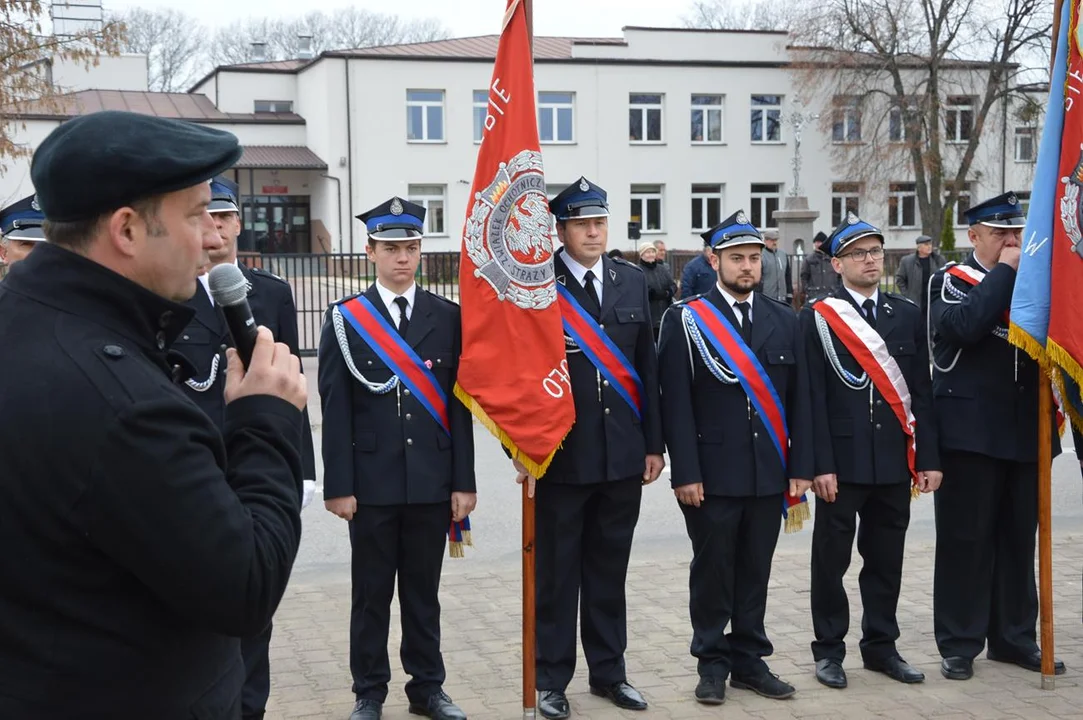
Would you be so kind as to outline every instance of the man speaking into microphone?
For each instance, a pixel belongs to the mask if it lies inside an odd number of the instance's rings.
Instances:
[[[0,289],[0,362],[9,372],[0,377],[0,541],[0,708],[4,720],[128,718],[235,720],[240,717],[244,670],[237,638],[257,634],[267,626],[285,590],[300,539],[301,427],[307,392],[297,357],[262,327],[247,368],[230,349],[222,431],[177,388],[183,363],[169,348],[194,315],[181,304],[196,292],[198,270],[207,263],[207,238],[214,236],[208,180],[234,164],[242,152],[234,135],[202,126],[123,112],[100,112],[71,120],[54,129],[36,150],[30,167],[48,241],[12,270]]]

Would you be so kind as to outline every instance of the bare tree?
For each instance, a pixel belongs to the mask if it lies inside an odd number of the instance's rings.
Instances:
[[[117,54],[123,31],[122,24],[110,22],[68,35],[45,34],[42,28],[46,5],[38,0],[0,0],[0,171],[4,170],[8,160],[29,155],[33,149],[15,142],[15,134],[26,126],[17,116],[31,105],[36,112],[59,112],[63,102],[63,91],[53,84],[51,70],[52,64],[58,62],[75,62],[89,67],[98,64],[100,56]]]
[[[802,11],[799,2],[756,0],[696,0],[692,4],[688,13],[682,19],[686,28],[737,30],[780,30],[787,31],[794,27]]]
[[[867,186],[886,187],[889,181],[912,177],[923,233],[939,238],[947,208],[953,207],[969,180],[994,170],[981,167],[978,149],[983,139],[988,141],[997,122],[1007,122],[1010,109],[1034,105],[1018,98],[1019,83],[1030,71],[1021,61],[1028,56],[1040,56],[1051,30],[1051,3],[1041,0],[821,0],[809,7],[795,34],[807,47],[796,50],[795,83],[808,103],[820,103],[823,128],[830,133],[835,169]]]
[[[451,34],[438,20],[428,19],[406,21],[397,16],[350,7],[327,13],[317,10],[298,17],[277,19],[251,19],[235,22],[215,34],[211,56],[216,65],[253,62],[252,43],[257,42],[265,43],[265,60],[285,60],[299,57],[301,48],[300,36],[309,36],[312,55],[329,50],[358,48],[410,42],[422,42],[448,38]]]
[[[121,51],[144,54],[148,59],[148,88],[154,91],[177,92],[186,90],[205,67],[204,55],[207,36],[206,30],[197,20],[181,11],[174,9],[151,10],[135,7],[113,15],[113,19],[123,23],[127,30],[125,38],[121,45]]]

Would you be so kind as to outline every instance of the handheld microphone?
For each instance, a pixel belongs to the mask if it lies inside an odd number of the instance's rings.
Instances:
[[[234,264],[221,264],[213,267],[208,274],[208,288],[216,304],[221,307],[236,349],[246,369],[249,365],[258,333],[257,328],[247,297],[247,280],[239,268]]]

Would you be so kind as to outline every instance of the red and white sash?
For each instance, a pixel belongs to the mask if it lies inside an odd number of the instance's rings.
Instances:
[[[916,420],[913,414],[910,391],[896,360],[891,356],[882,337],[857,311],[851,303],[837,298],[825,298],[812,306],[824,319],[832,331],[854,357],[893,411],[907,439],[907,462],[913,485],[917,485],[915,436]]]
[[[947,268],[946,273],[951,276],[960,280],[972,287],[976,286],[985,278],[986,274],[984,271],[962,264],[954,264]],[[1005,310],[1003,314],[1003,320],[1005,325],[1010,324],[1010,317],[1009,310]]]

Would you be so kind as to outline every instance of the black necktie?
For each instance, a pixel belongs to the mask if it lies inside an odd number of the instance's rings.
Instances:
[[[587,308],[589,309],[593,309],[596,314],[600,315],[600,303],[594,283],[595,276],[592,271],[588,270],[584,276],[584,287],[587,295],[593,304],[593,308]]]
[[[746,344],[751,345],[751,337],[752,333],[750,313],[750,303],[746,301],[736,303],[736,308],[740,311],[741,319],[741,334]]]
[[[405,337],[408,328],[409,322],[407,315],[408,300],[404,297],[401,296],[394,299],[394,303],[399,307],[400,313],[400,318],[398,326],[398,330],[401,336]]]
[[[876,327],[876,319],[874,311],[875,303],[871,298],[865,300],[862,304],[864,310],[864,314],[869,324],[875,329]]]

